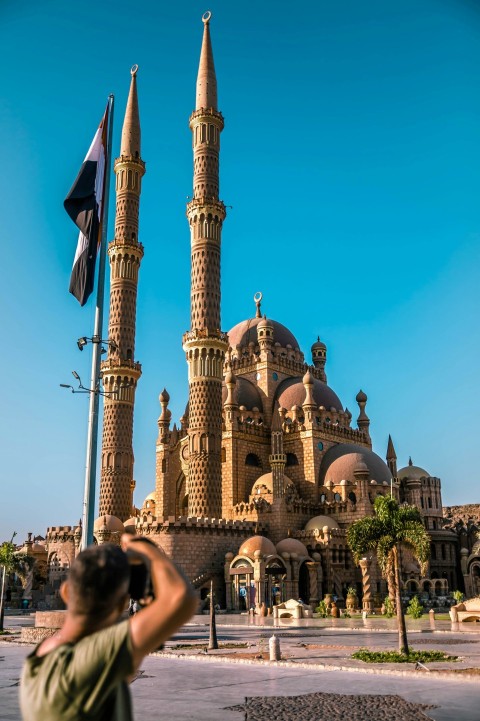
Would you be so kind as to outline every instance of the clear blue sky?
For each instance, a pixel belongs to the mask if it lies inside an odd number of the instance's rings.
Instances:
[[[479,502],[479,385],[478,381],[480,254],[480,7],[472,0],[346,0],[291,3],[265,0],[250,7],[237,1],[213,4],[212,35],[219,87],[219,105],[226,119],[221,156],[221,198],[232,207],[224,225],[222,259],[222,324],[225,331],[254,312],[253,293],[263,291],[265,313],[291,328],[306,354],[318,333],[328,343],[328,381],[356,417],[355,396],[360,387],[368,394],[374,449],[384,457],[389,432],[393,437],[401,466],[412,460],[442,479],[444,503]],[[0,299],[3,347],[2,368],[0,540],[14,531],[44,533],[47,525],[73,524],[81,515],[88,399],[59,389],[75,368],[86,381],[89,375],[90,353],[77,351],[76,339],[93,331],[93,301],[82,310],[67,290],[77,234],[62,205],[89,145],[110,91],[116,94],[114,148],[117,153],[131,65],[138,62],[144,160],[148,164],[142,193],[140,237],[146,249],[140,276],[136,355],[144,370],[137,392],[134,445],[137,505],[153,489],[159,393],[165,385],[170,392],[173,417],[179,420],[187,399],[187,374],[180,338],[189,325],[189,235],[184,206],[192,186],[191,141],[188,120],[193,104],[205,4],[190,0],[178,3],[85,0],[79,6],[63,0],[3,0],[0,9],[0,45],[3,56],[0,107],[3,147],[0,180],[2,252]]]

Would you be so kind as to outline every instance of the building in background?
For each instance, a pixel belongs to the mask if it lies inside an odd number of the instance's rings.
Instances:
[[[402,579],[404,595],[418,593],[431,603],[460,586],[471,595],[480,591],[480,548],[476,538],[480,517],[477,509],[469,520],[457,509],[444,519],[440,480],[411,462],[398,471],[394,446],[390,437],[385,461],[372,450],[366,393],[357,392],[358,417],[353,425],[351,412],[326,381],[327,347],[318,337],[306,358],[292,331],[271,317],[268,302],[257,292],[252,315],[226,332],[221,328],[221,241],[226,212],[219,190],[220,137],[225,123],[217,105],[217,88],[210,32],[210,13],[203,17],[204,28],[196,90],[196,105],[190,119],[193,142],[193,195],[186,209],[191,238],[190,329],[182,336],[188,369],[189,401],[179,425],[172,424],[168,391],[160,393],[155,487],[138,509],[133,504],[133,429],[134,393],[142,368],[134,359],[137,283],[143,248],[138,239],[139,198],[145,166],[140,156],[140,126],[135,72],[132,77],[122,135],[120,158],[115,161],[117,208],[114,240],[109,247],[111,274],[109,338],[115,342],[102,366],[104,388],[119,392],[106,398],[104,414],[99,517],[95,524],[95,542],[118,541],[124,529],[148,535],[182,566],[204,599],[213,580],[222,604],[233,611],[272,605],[293,597],[314,605],[328,592],[344,601],[348,588],[354,585],[366,608],[378,608],[389,591],[373,556],[356,567],[345,539],[350,523],[371,514],[376,495],[389,495],[418,507],[431,538],[431,560],[425,577],[406,547],[402,554]],[[50,527],[45,540],[50,588],[55,588],[79,549],[80,527]],[[315,314],[315,307],[302,312]]]

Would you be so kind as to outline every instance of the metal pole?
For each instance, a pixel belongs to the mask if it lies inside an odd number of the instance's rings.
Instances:
[[[105,274],[109,203],[110,195],[109,190],[110,186],[112,138],[114,103],[114,95],[109,95],[109,102],[106,171],[104,193],[103,222],[100,249],[97,292],[94,329],[92,347],[92,357],[87,442],[84,495],[82,521],[82,530],[81,551],[93,543],[93,535],[95,500],[98,433],[99,390],[100,376],[101,344],[103,321]]]

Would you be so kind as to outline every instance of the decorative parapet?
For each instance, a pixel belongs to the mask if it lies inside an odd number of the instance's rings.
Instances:
[[[221,112],[215,109],[210,107],[211,108],[200,108],[193,111],[190,117],[189,124],[190,122],[190,129],[196,123],[204,121],[209,122],[216,124],[219,129],[222,130],[224,126],[224,120],[223,116]]]
[[[78,527],[74,526],[56,526],[54,527],[48,527],[46,535],[46,542],[57,542],[74,541],[75,537]]]
[[[164,521],[142,522],[138,523],[136,528],[138,532],[144,535],[158,535],[193,531],[208,534],[214,532],[223,535],[243,535],[247,532],[251,532],[253,535],[267,530],[266,526],[255,521],[245,521],[226,519],[220,519],[200,518],[183,516],[179,517],[172,516]]]
[[[140,377],[142,368],[141,364],[132,360],[122,359],[110,358],[101,362],[101,372],[104,373],[114,371],[120,373],[123,371],[127,371],[131,372],[139,378]]]
[[[184,333],[182,340],[182,344],[194,342],[201,340],[208,340],[206,341],[215,340],[220,341],[223,343],[228,343],[228,334],[217,329],[200,328],[200,329],[195,328]]]

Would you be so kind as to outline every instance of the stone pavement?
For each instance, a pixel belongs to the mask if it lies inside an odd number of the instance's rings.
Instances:
[[[328,699],[329,715],[322,718],[347,718],[352,721],[419,721],[423,718],[438,721],[478,721],[480,715],[478,683],[432,679],[427,674],[413,678],[365,675],[354,672],[325,671],[317,668],[299,669],[272,667],[265,665],[235,665],[209,659],[209,663],[183,658],[174,659],[150,656],[142,662],[141,672],[132,685],[132,692],[136,719],[150,720],[187,721],[270,721],[277,718],[283,721],[305,721],[320,718],[321,694],[336,694]],[[17,699],[19,678],[24,657],[32,648],[0,642],[0,721],[20,721]],[[344,695],[349,695],[348,713],[346,712]],[[364,695],[376,695],[374,699],[356,698]],[[403,715],[392,716],[394,709],[402,711]],[[280,697],[303,696],[292,701]],[[259,701],[253,699],[261,695],[270,697]],[[245,698],[252,699],[244,710]],[[422,709],[419,704],[437,707]],[[238,711],[231,710],[232,706],[243,707]],[[401,701],[387,697],[401,696]]]
[[[427,717],[423,711],[434,707],[409,702],[396,695],[389,696],[371,695],[365,694],[359,695],[320,693],[284,697],[274,696],[266,696],[247,699],[245,703],[229,709],[244,713],[244,717],[250,721],[267,721],[273,718],[279,718],[290,721],[310,721],[315,718],[342,721],[347,718],[351,721],[369,721],[373,718],[377,721],[426,721]]]

